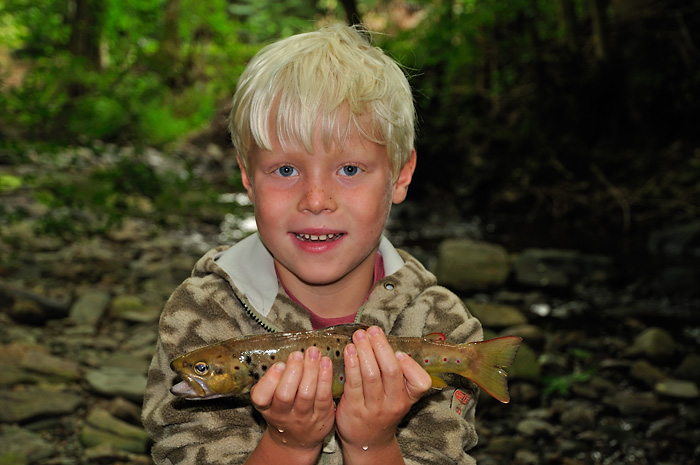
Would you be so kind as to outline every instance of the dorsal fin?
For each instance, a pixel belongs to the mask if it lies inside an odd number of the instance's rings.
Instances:
[[[443,333],[439,332],[434,332],[423,336],[423,339],[429,342],[443,342],[446,340],[446,336]]]
[[[360,329],[366,330],[369,326],[365,324],[355,323],[351,323],[347,324],[343,324],[331,326],[317,331],[333,335],[352,336],[354,332]]]

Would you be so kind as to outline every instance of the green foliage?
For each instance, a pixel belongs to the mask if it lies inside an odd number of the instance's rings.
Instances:
[[[555,376],[544,376],[543,379],[545,386],[543,390],[544,395],[547,396],[554,394],[558,394],[564,396],[568,394],[573,384],[582,384],[588,382],[596,371],[593,368],[585,371],[565,375]]]

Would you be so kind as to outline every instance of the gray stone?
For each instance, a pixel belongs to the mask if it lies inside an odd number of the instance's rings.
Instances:
[[[76,362],[51,355],[43,347],[31,344],[21,343],[14,343],[10,344],[0,344],[0,369],[3,373],[0,385],[11,385],[24,382],[37,382],[42,380],[65,381],[74,381],[82,378],[82,370]]]
[[[523,313],[515,307],[511,306],[488,302],[482,302],[471,299],[467,299],[465,304],[471,313],[486,327],[506,327],[519,325],[527,323],[527,319]]]
[[[109,314],[114,318],[134,322],[145,323],[157,321],[160,314],[160,309],[146,305],[140,297],[133,295],[124,295],[115,297],[112,301]]]
[[[695,383],[691,381],[671,379],[667,379],[657,383],[654,391],[664,396],[685,399],[697,399],[700,395],[700,391]]]
[[[519,421],[516,427],[517,431],[527,437],[550,436],[555,435],[555,428],[549,423],[539,419],[529,418]]]
[[[541,376],[541,368],[536,354],[527,344],[523,343],[520,347],[512,366],[506,370],[510,379],[521,379],[533,381],[538,381]]]
[[[91,388],[96,392],[103,395],[111,397],[116,397],[121,396],[133,401],[141,402],[146,388],[146,376],[140,371],[128,368],[114,367],[104,367],[87,372],[86,379]]]
[[[675,369],[673,373],[676,378],[694,381],[700,384],[700,354],[692,353],[684,357],[684,358],[680,365]]]
[[[482,290],[501,286],[506,280],[510,272],[508,254],[502,246],[482,242],[463,239],[450,239],[442,242],[439,247],[438,254],[438,260],[436,274],[440,283],[445,286],[462,290]]]
[[[108,444],[119,450],[142,454],[146,452],[150,440],[148,434],[141,428],[125,422],[114,417],[104,410],[99,408],[95,408],[88,414],[85,425],[81,431],[80,436],[81,443],[87,447],[95,447],[104,444]]]
[[[16,426],[8,426],[0,431],[0,464],[6,464],[13,463],[17,464],[28,463],[37,463],[55,454],[55,447],[43,439],[40,435]]]
[[[612,262],[610,258],[600,255],[584,255],[572,250],[546,249],[527,249],[515,256],[512,266],[515,279],[520,284],[535,287],[571,287],[574,283],[583,281],[596,282],[603,282],[607,279]]]
[[[19,423],[40,418],[59,416],[70,414],[76,410],[83,404],[83,400],[80,396],[70,393],[34,388],[23,390],[0,390],[0,403],[3,407],[0,411],[0,423]]]
[[[94,326],[102,318],[106,311],[111,297],[108,293],[97,289],[93,289],[88,291],[75,302],[70,311],[70,319],[77,324]]]
[[[658,368],[654,366],[645,359],[641,359],[636,361],[635,361],[630,370],[630,376],[645,383],[650,387],[654,387],[659,382],[668,378],[666,374]]]
[[[644,356],[654,360],[665,360],[671,357],[677,349],[676,343],[670,333],[664,329],[656,327],[652,327],[645,330],[636,337],[632,346],[627,350],[627,355],[638,356]]]

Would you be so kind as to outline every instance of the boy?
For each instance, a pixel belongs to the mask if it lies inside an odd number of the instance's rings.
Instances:
[[[234,96],[230,127],[244,186],[255,208],[258,233],[233,246],[216,248],[198,261],[191,276],[172,295],[163,311],[156,354],[152,362],[143,410],[144,426],[154,439],[153,456],[157,464],[315,464],[476,463],[465,451],[475,445],[474,415],[475,393],[470,386],[429,393],[430,379],[426,372],[406,354],[392,352],[384,333],[411,337],[441,331],[451,343],[481,340],[481,327],[455,295],[436,285],[435,278],[408,254],[396,250],[382,234],[391,206],[404,200],[415,168],[413,100],[408,82],[396,63],[370,44],[353,28],[337,25],[306,34],[296,35],[266,47],[251,61],[240,79]],[[272,331],[297,331],[353,322],[368,324],[370,328],[356,332],[344,352],[346,387],[336,406],[331,394],[331,361],[313,346],[271,366],[251,391],[250,400],[234,398],[211,402],[177,401],[169,391],[175,377],[168,364],[173,358],[199,347],[235,337]]]

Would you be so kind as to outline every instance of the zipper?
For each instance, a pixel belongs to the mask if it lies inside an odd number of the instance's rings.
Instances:
[[[248,314],[262,327],[267,331],[273,333],[281,331],[274,326],[266,322],[263,318],[255,309],[250,306],[245,298],[237,296],[239,301]]]

